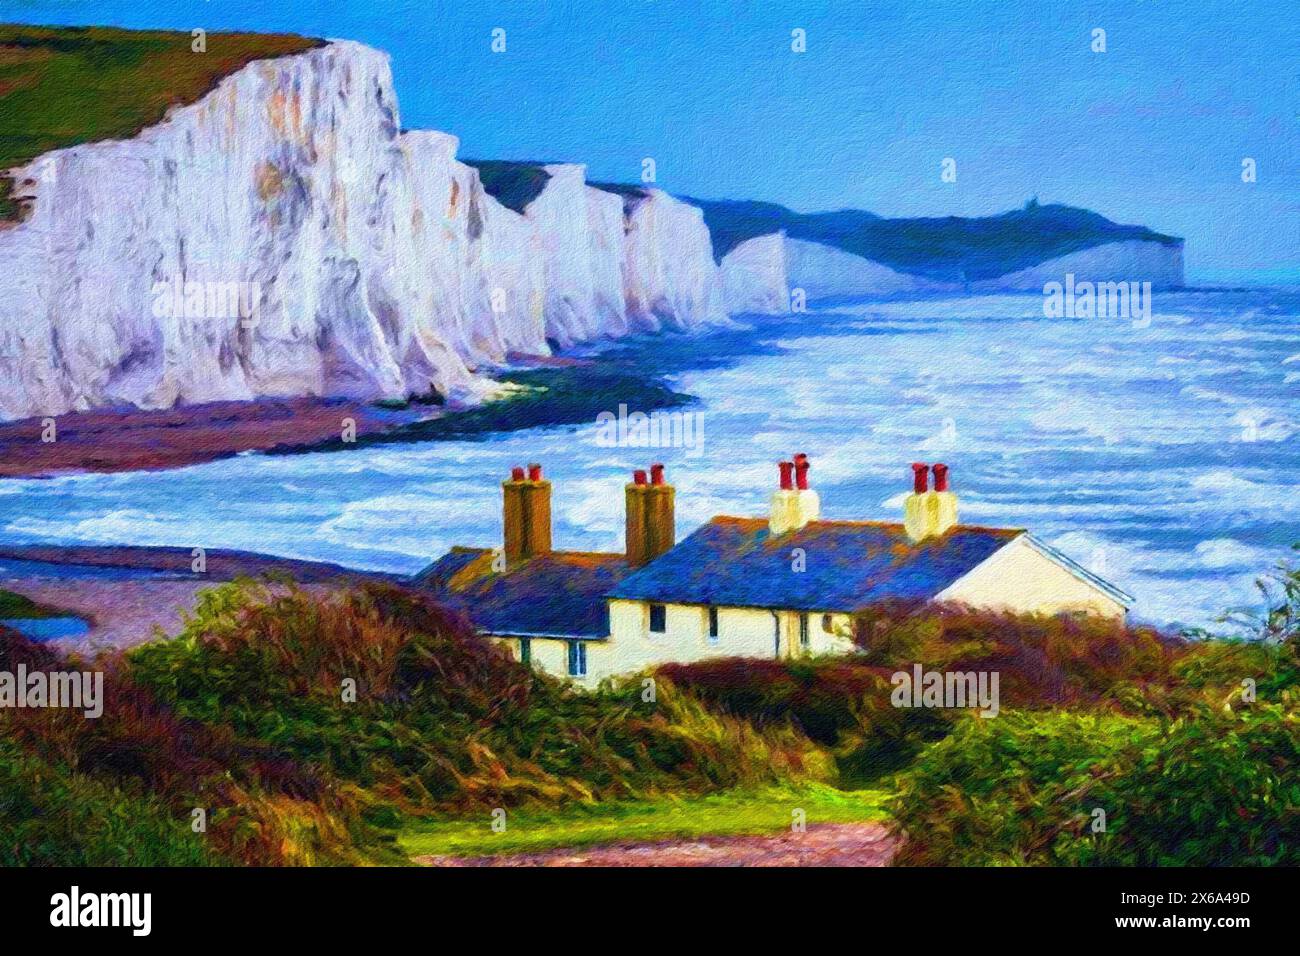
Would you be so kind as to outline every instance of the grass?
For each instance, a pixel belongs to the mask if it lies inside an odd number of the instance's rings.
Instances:
[[[254,60],[289,55],[317,46],[322,41],[284,34],[208,33],[205,53],[193,52],[190,32],[136,31],[99,27],[54,28],[22,25],[0,25],[0,150],[0,170],[21,164],[48,151],[91,141],[128,138],[163,119],[169,107],[192,103],[214,88],[219,80]],[[0,183],[0,218],[13,218],[19,211],[9,196],[9,180]]]
[[[718,260],[747,239],[784,230],[790,238],[822,243],[881,263],[894,269],[945,281],[990,279],[1059,256],[1108,242],[1138,240],[1174,246],[1182,240],[1138,226],[1117,224],[1089,210],[1054,204],[1041,205],[1032,200],[1021,209],[979,218],[954,217],[886,219],[858,209],[799,214],[776,204],[750,201],[710,201],[686,199],[702,209],[712,238],[714,254]]]
[[[43,606],[20,594],[0,589],[0,619],[34,619],[60,616],[62,612]]]
[[[0,708],[0,864],[307,865],[400,864],[422,855],[487,855],[739,835],[786,834],[799,808],[808,824],[880,822],[907,833],[900,864],[1295,863],[1299,843],[1300,696],[1293,645],[1173,641],[1136,629],[945,610],[925,615],[865,614],[858,623],[866,653],[849,658],[789,662],[727,661],[661,668],[649,701],[635,676],[584,694],[526,667],[476,637],[465,620],[414,590],[377,582],[324,594],[277,580],[230,582],[204,592],[178,637],[95,658],[106,674],[103,718],[88,721],[66,708]],[[995,670],[1003,675],[1002,711],[996,721],[892,706],[888,674],[913,660],[944,670]],[[0,627],[0,670],[79,668],[76,658]],[[212,807],[207,834],[197,840],[188,826],[192,807]],[[1087,830],[1096,806],[1109,816],[1104,840]],[[1260,703],[1242,697],[1242,674],[1255,677]],[[494,809],[506,808],[506,830],[492,830]]]
[[[584,847],[612,843],[632,843],[717,836],[777,833],[790,828],[794,809],[804,810],[807,824],[880,822],[886,820],[884,805],[890,795],[884,790],[843,791],[826,785],[811,784],[803,787],[727,791],[711,795],[679,798],[665,797],[634,801],[612,801],[553,810],[523,809],[509,812],[504,832],[493,832],[490,815],[415,822],[405,827],[398,837],[399,848],[409,856],[433,855],[470,856],[536,852],[563,847]]]

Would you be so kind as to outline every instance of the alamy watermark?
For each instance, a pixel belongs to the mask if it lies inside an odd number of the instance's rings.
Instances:
[[[1043,313],[1046,318],[1113,318],[1132,319],[1135,323],[1148,324],[1151,318],[1152,296],[1152,285],[1151,281],[1137,282],[1132,281],[1106,282],[1076,281],[1073,273],[1067,273],[1064,283],[1052,281],[1043,286]]]
[[[640,411],[629,411],[627,404],[619,404],[617,413],[604,411],[596,416],[596,444],[601,447],[666,448],[687,448],[687,457],[694,457],[702,452],[704,437],[704,417],[702,412],[674,411],[654,411],[648,414]]]
[[[0,671],[0,707],[81,709],[85,718],[94,719],[103,715],[104,672],[51,671],[41,670],[28,671],[25,664],[20,663],[16,672]]]
[[[113,927],[129,928],[136,937],[148,936],[151,931],[151,912],[152,894],[148,892],[97,893],[81,891],[80,886],[72,885],[69,892],[51,895],[50,925],[57,928],[90,927],[94,928]]]
[[[996,717],[1000,707],[999,687],[1000,675],[997,671],[957,672],[925,671],[920,664],[914,664],[911,672],[899,671],[890,676],[894,689],[891,695],[891,703],[898,708],[978,708],[981,717]]]
[[[177,276],[169,280],[155,282],[151,289],[153,298],[152,311],[155,318],[192,318],[241,319],[246,326],[254,321],[263,296],[260,283],[233,281],[185,281]]]

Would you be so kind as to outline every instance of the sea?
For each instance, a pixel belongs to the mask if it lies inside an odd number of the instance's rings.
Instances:
[[[660,334],[587,349],[578,356],[596,364],[618,362],[690,400],[671,411],[689,416],[690,431],[655,429],[656,447],[631,446],[638,433],[608,423],[655,410],[638,403],[664,392],[605,385],[605,394],[583,394],[583,408],[607,412],[575,423],[537,424],[408,443],[361,444],[344,450],[283,455],[254,453],[176,470],[0,481],[0,543],[139,544],[234,548],[396,572],[415,572],[455,544],[489,546],[500,543],[500,483],[514,467],[538,461],[553,484],[554,545],[568,549],[621,550],[624,484],[635,469],[661,461],[676,488],[678,538],[715,515],[765,515],[781,459],[806,452],[826,518],[900,520],[914,461],[948,463],[963,523],[1024,528],[1134,596],[1133,619],[1176,627],[1211,627],[1228,610],[1259,605],[1257,581],[1288,560],[1300,536],[1300,289],[1157,291],[1149,318],[1048,318],[1040,295],[1004,295],[899,301],[837,300],[788,317],[741,316],[735,327],[704,334]]]

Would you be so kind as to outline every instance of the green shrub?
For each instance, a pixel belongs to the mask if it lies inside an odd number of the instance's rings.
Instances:
[[[118,787],[23,753],[14,742],[0,739],[0,866],[179,866],[210,865],[222,859],[201,836],[192,832],[188,818],[172,814],[161,800],[139,789]]]
[[[1209,710],[1171,722],[1111,716],[1010,712],[991,720],[966,719],[951,737],[931,747],[900,780],[892,812],[907,841],[895,862],[905,865],[1244,865],[1300,862],[1300,782],[1293,769],[1300,750],[1300,727],[1294,715],[1275,705],[1235,714]],[[1097,809],[1105,812],[1105,832],[1092,832]]]
[[[905,766],[926,742],[940,738],[947,732],[950,717],[941,710],[893,707],[888,670],[847,657],[820,657],[787,661],[728,658],[661,666],[658,672],[712,708],[763,727],[793,725],[815,741],[833,749],[842,785],[862,786]]]
[[[1173,666],[1193,648],[1189,642],[1149,627],[1136,627],[1095,617],[1029,615],[976,611],[960,606],[886,606],[857,616],[854,636],[869,663],[891,670],[910,668],[915,662],[937,671],[998,671],[1002,706],[1010,708],[1069,707],[1126,712],[1136,705],[1141,712],[1149,712],[1178,681]]]
[[[60,612],[41,605],[22,595],[0,588],[0,619],[43,618],[57,616]]]
[[[776,782],[789,775],[823,779],[834,771],[809,741],[786,727],[758,731],[744,722],[711,713],[664,684],[653,701],[642,701],[640,681],[612,683],[600,693],[586,694],[530,670],[472,633],[464,622],[417,593],[377,584],[320,597],[296,588],[240,582],[208,591],[178,639],[139,647],[128,655],[133,676],[184,717],[224,727],[366,790],[408,812],[642,795],[667,790],[701,791],[719,787]],[[347,680],[355,681],[356,701],[343,700]]]
[[[17,633],[0,629],[0,669],[14,671],[20,663],[30,671],[92,667],[105,673],[103,714],[87,720],[80,711],[60,708],[6,708],[0,711],[0,737],[10,748],[10,775],[37,783],[9,787],[10,801],[0,804],[0,833],[63,833],[68,839],[28,839],[25,860],[33,865],[98,860],[112,846],[100,846],[97,834],[111,833],[113,844],[145,861],[152,858],[140,846],[156,848],[156,863],[200,861],[184,855],[200,842],[202,860],[272,865],[295,862],[353,862],[391,854],[380,835],[359,821],[357,799],[341,791],[315,767],[254,740],[237,738],[228,727],[183,719],[135,680],[129,666],[118,655],[108,655],[91,663],[65,658]],[[192,809],[209,811],[206,836],[191,833]],[[105,818],[98,823],[82,819],[98,802]],[[131,831],[131,820],[139,819],[139,831]]]

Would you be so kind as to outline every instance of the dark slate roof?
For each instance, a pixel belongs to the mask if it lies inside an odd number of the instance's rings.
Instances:
[[[494,552],[490,549],[454,548],[415,577],[417,584],[430,590],[439,601],[465,613],[479,631],[493,635],[607,638],[609,629],[605,596],[629,571],[624,554],[581,552],[555,552],[525,560],[501,573],[492,570]]]
[[[610,597],[689,604],[770,608],[830,612],[854,612],[882,600],[928,601],[1024,531],[959,525],[940,537],[912,544],[901,524],[875,522],[817,521],[781,536],[771,536],[766,519],[715,517],[671,550],[629,576],[611,590]],[[804,550],[806,570],[792,571],[792,550]]]

